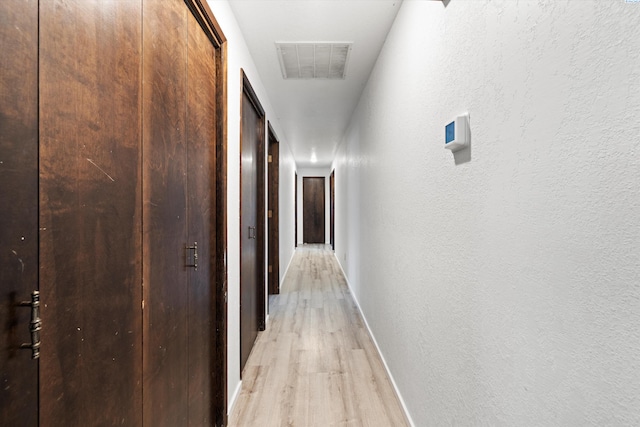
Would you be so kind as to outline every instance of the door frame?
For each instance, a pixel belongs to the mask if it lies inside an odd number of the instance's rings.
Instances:
[[[267,216],[268,226],[268,266],[267,275],[268,291],[269,295],[280,293],[279,256],[279,141],[269,121],[268,123],[268,185],[268,212]]]
[[[258,113],[260,126],[260,137],[258,141],[256,170],[257,176],[257,192],[256,233],[257,257],[256,261],[257,289],[257,310],[258,330],[262,331],[266,328],[265,291],[265,196],[265,163],[266,159],[265,152],[265,112],[244,70],[241,67],[241,89],[240,93],[241,119],[242,113],[243,97],[246,95]],[[242,212],[242,155],[243,131],[241,122],[240,127],[240,157],[239,161],[240,165],[239,177],[240,191],[239,198],[240,212]],[[243,225],[240,219],[239,237],[243,235]],[[242,271],[240,271],[240,294],[242,297]],[[240,254],[242,254],[242,237],[240,240]],[[240,324],[242,324],[242,317],[240,317]],[[242,351],[239,356],[242,358]]]

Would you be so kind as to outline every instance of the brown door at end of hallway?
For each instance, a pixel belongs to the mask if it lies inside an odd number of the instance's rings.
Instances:
[[[303,177],[303,235],[304,243],[325,243],[325,177]]]
[[[241,263],[240,280],[240,367],[242,372],[257,337],[258,331],[264,329],[264,300],[264,173],[264,112],[246,76],[243,71],[243,90],[241,112],[241,150],[240,243]]]
[[[268,215],[268,284],[269,294],[279,294],[280,290],[279,261],[279,141],[269,123],[268,142]]]

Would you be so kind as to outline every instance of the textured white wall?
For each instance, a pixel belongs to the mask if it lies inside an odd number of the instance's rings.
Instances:
[[[337,253],[412,417],[417,426],[464,425],[640,425],[640,3],[627,3],[622,0],[450,1],[446,9],[442,2],[405,0],[369,81],[337,157]],[[467,110],[471,113],[472,149],[455,157],[444,148],[444,126],[449,118]]]
[[[296,164],[289,145],[281,143],[280,147],[279,172],[279,225],[280,265],[280,283],[282,284],[284,277],[292,259],[295,249],[295,229],[294,231],[295,217],[294,207],[295,205],[295,182]]]
[[[227,344],[228,380],[228,395],[230,401],[234,399],[240,383],[239,322],[239,297],[240,269],[239,241],[240,153],[240,105],[242,85],[240,69],[244,69],[266,113],[266,117],[271,123],[280,141],[280,160],[281,164],[280,187],[281,224],[280,231],[280,255],[282,273],[287,266],[294,250],[294,236],[292,227],[287,224],[293,224],[293,214],[287,214],[287,207],[282,205],[288,204],[290,212],[293,205],[295,163],[287,140],[280,126],[240,30],[227,0],[208,0],[209,5],[227,40],[227,76],[228,80],[227,93],[227,106],[228,110],[227,123],[227,168],[228,174],[227,187],[228,252],[227,256],[228,276],[228,340]]]

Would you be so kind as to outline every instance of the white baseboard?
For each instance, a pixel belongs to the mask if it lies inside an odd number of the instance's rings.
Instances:
[[[359,302],[351,284],[345,272],[343,267],[335,253],[334,254],[336,259],[348,286],[352,297],[364,321],[364,323],[378,353],[383,363],[385,369],[391,381],[392,385],[404,411],[406,417],[411,427],[415,427],[415,423],[414,423],[403,398],[399,390],[392,374],[382,353],[374,335],[362,310]]]
[[[281,288],[288,273],[292,264],[293,259],[295,255],[295,248],[294,250],[283,275],[281,276],[280,283],[280,288]]]
[[[228,418],[232,413],[235,405],[238,399],[242,386],[242,380],[240,380],[229,402],[227,414]]]

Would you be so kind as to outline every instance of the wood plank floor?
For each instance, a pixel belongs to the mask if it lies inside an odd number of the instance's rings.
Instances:
[[[379,356],[350,293],[333,253],[323,245],[305,245],[297,249],[279,295],[270,297],[270,320],[265,331],[260,333],[242,375],[242,389],[229,420],[231,426],[408,426],[406,418]]]

